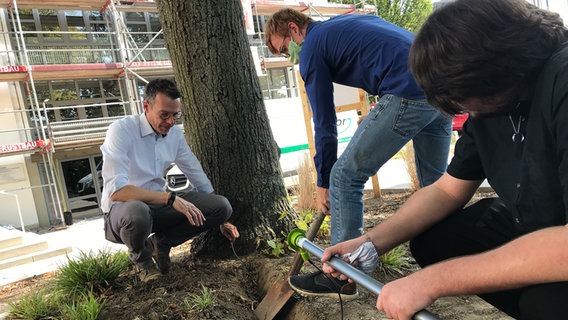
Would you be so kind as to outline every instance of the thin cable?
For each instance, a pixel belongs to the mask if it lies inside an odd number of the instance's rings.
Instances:
[[[232,242],[230,242],[230,246],[235,257],[239,260],[241,259],[236,253],[234,246]]]
[[[325,273],[317,266],[314,263],[311,259],[308,259],[308,262],[326,277],[331,284],[336,288],[338,294],[340,306],[340,310],[341,318],[339,319],[343,320],[344,316],[343,299],[342,301],[341,292],[342,290],[345,285],[340,287],[334,282],[332,277],[329,276]]]

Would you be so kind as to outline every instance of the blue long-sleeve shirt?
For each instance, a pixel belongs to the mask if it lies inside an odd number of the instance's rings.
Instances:
[[[341,15],[326,21],[313,22],[308,27],[300,54],[300,73],[304,81],[314,120],[316,153],[314,161],[318,177],[317,186],[328,188],[330,171],[337,158],[337,137],[336,114],[333,95],[333,83],[361,88],[370,94],[381,96],[389,94],[410,99],[425,99],[424,94],[415,81],[408,68],[408,53],[414,37],[412,33],[376,16],[368,15]]]

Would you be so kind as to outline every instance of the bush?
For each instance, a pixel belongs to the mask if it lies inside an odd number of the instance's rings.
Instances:
[[[10,308],[9,315],[16,319],[53,319],[76,320],[93,320],[97,319],[104,305],[105,301],[95,296],[111,286],[114,280],[131,264],[126,251],[112,253],[109,249],[104,249],[96,254],[80,252],[78,259],[68,259],[68,264],[61,267],[55,281],[55,287],[43,289],[25,296],[18,302],[9,303]]]

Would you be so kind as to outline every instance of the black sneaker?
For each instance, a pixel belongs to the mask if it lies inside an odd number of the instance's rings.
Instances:
[[[290,276],[288,281],[291,287],[292,288],[299,293],[306,296],[317,296],[332,297],[339,298],[338,293],[341,292],[341,299],[346,301],[348,300],[352,300],[358,297],[357,287],[355,283],[350,283],[346,280],[341,280],[334,278],[330,275],[326,275],[319,271],[306,275],[300,275]]]
[[[152,257],[154,260],[158,269],[163,275],[168,274],[170,268],[171,262],[169,254],[170,254],[170,248],[165,249],[159,248],[156,237],[155,235],[151,235],[147,240],[146,243],[148,247],[152,253]]]

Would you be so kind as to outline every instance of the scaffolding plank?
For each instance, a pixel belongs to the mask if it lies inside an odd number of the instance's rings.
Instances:
[[[79,1],[59,0],[0,0],[0,7],[5,8],[13,7],[15,2],[18,8],[33,9],[53,9],[68,10],[72,9],[81,10],[92,10],[97,11],[103,9],[108,0],[83,0]]]

